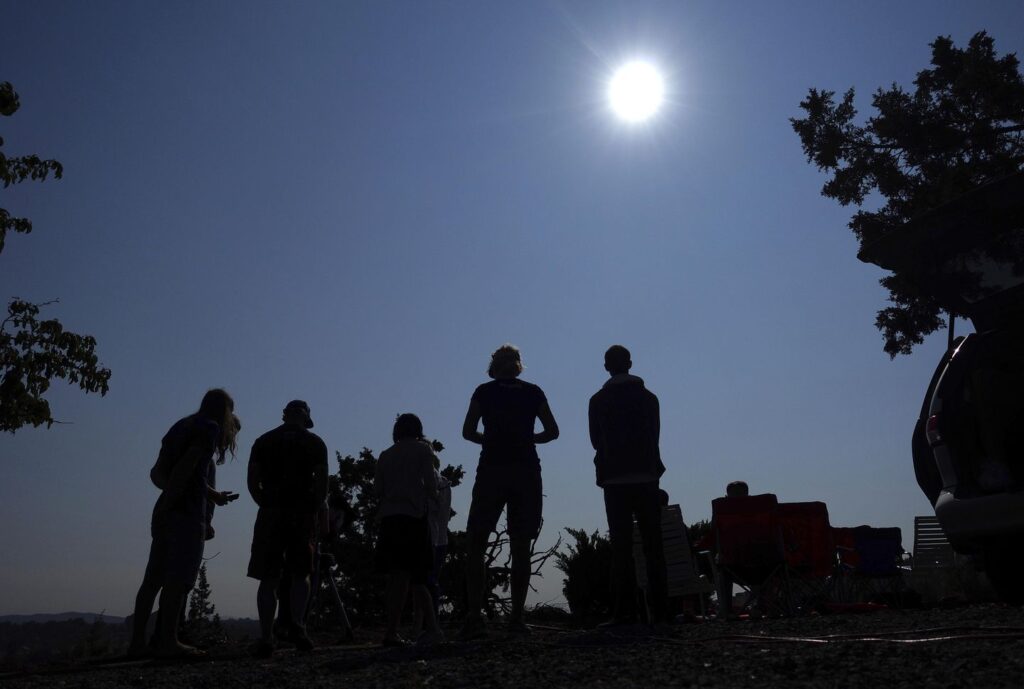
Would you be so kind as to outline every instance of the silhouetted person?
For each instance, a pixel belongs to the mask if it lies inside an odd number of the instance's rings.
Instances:
[[[453,513],[451,509],[451,484],[440,472],[440,459],[434,455],[434,476],[438,494],[428,503],[428,522],[432,546],[432,566],[426,582],[431,598],[434,615],[438,616],[440,612],[440,577],[447,553],[448,535],[448,524]],[[423,611],[417,606],[414,612],[414,632],[418,633],[423,625]]]
[[[259,507],[256,520],[247,575],[260,581],[256,597],[262,637],[255,647],[256,656],[267,657],[273,653],[275,642],[273,630],[279,583],[286,570],[291,580],[289,596],[291,623],[289,638],[300,650],[311,650],[312,644],[305,631],[304,614],[309,596],[318,518],[325,520],[328,474],[327,448],[321,438],[309,430],[313,425],[308,403],[295,399],[284,407],[281,425],[259,437],[253,445],[248,466],[248,490]]]
[[[422,611],[426,628],[416,643],[429,644],[443,641],[443,636],[437,623],[426,584],[432,565],[432,547],[428,521],[429,502],[436,498],[437,490],[434,467],[436,456],[430,444],[425,440],[421,421],[416,415],[407,413],[398,416],[393,428],[393,445],[381,453],[376,466],[374,488],[380,502],[378,510],[379,528],[376,552],[377,569],[388,576],[386,591],[387,625],[382,642],[383,646],[400,646],[409,643],[399,635],[397,630],[407,595],[411,589],[415,605]]]
[[[642,379],[629,373],[632,364],[629,351],[621,345],[614,345],[605,352],[605,368],[610,377],[601,389],[591,397],[589,408],[589,431],[594,450],[597,483],[603,490],[613,557],[613,582],[615,597],[613,617],[607,624],[632,624],[639,621],[633,546],[633,525],[635,517],[642,538],[650,595],[651,618],[655,623],[667,620],[667,585],[661,533],[661,505],[663,492],[659,488],[659,479],[665,470],[659,451],[660,417],[658,398],[646,388]]]
[[[206,542],[215,538],[215,530],[212,523],[216,505],[216,501],[210,500],[207,504],[205,538]],[[185,625],[187,601],[191,589],[185,592],[179,612],[179,639],[186,643],[190,640],[182,631]],[[159,632],[162,626],[163,609],[157,609],[155,629],[149,643],[150,648],[155,649],[159,646]],[[215,462],[210,463],[207,478],[207,485],[216,492],[216,466],[224,461],[222,457]],[[232,423],[234,427],[234,435],[236,438],[241,429],[241,421],[236,415],[232,414]],[[238,494],[230,492],[231,500],[237,499]]]
[[[531,542],[538,537],[542,521],[542,487],[540,461],[535,446],[556,439],[560,432],[543,392],[539,386],[517,379],[523,369],[519,350],[511,345],[503,345],[492,354],[488,374],[493,380],[478,386],[472,396],[463,427],[463,438],[482,446],[467,524],[468,547],[467,558],[467,617],[462,632],[462,638],[472,638],[485,633],[485,621],[481,613],[486,579],[484,556],[490,534],[494,531],[503,509],[507,507],[507,521],[511,552],[511,614],[508,631],[519,633],[530,632],[523,620],[523,611],[531,574]],[[539,419],[544,430],[535,434],[535,423]],[[476,430],[482,419],[483,433]]]
[[[238,497],[236,493],[216,491],[211,484],[215,462],[223,462],[226,452],[234,452],[237,427],[233,415],[234,400],[223,389],[212,389],[205,394],[197,412],[176,422],[163,437],[159,456],[150,473],[153,482],[162,492],[154,508],[151,523],[152,545],[143,581],[136,598],[129,656],[139,656],[146,652],[146,627],[156,596],[160,593],[160,608],[164,611],[159,620],[154,651],[157,656],[170,657],[197,654],[197,650],[180,642],[178,635],[180,615],[184,609],[186,595],[195,583],[200,567],[213,504],[224,505]]]
[[[733,594],[733,579],[727,571],[719,568],[717,582],[716,582],[719,607],[718,620],[727,620],[734,617],[732,604]],[[749,497],[749,488],[747,483],[743,481],[731,481],[726,488],[726,498]],[[712,524],[712,530],[709,535],[713,540],[716,532],[714,523]],[[715,549],[717,555],[717,542],[715,542]]]

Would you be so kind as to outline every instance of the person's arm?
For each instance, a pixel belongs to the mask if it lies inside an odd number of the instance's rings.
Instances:
[[[436,501],[438,496],[437,481],[434,466],[434,460],[436,456],[430,446],[424,443],[425,452],[423,453],[423,457],[421,472],[421,479],[425,488],[427,493],[428,501]]]
[[[660,444],[660,404],[658,399],[652,392],[652,410],[653,438],[656,449]]]
[[[600,433],[599,424],[598,407],[596,399],[592,397],[589,404],[588,411],[589,433],[592,446],[596,452],[600,452]]]
[[[384,496],[385,488],[386,488],[384,475],[382,471],[383,460],[385,452],[378,457],[375,467],[374,483],[373,486],[374,492],[378,499],[382,501]]]
[[[317,461],[314,467],[314,504],[319,505],[326,505],[329,487],[328,451],[326,445],[321,442],[318,451],[318,456]]]
[[[483,444],[484,439],[484,435],[477,430],[482,414],[479,403],[476,399],[472,399],[468,408],[463,427],[463,438],[468,441],[478,444]]]
[[[554,417],[546,400],[541,405],[538,411],[538,418],[540,419],[543,429],[541,433],[534,434],[534,444],[541,444],[556,440],[559,436],[559,429]]]
[[[164,466],[158,461],[151,470],[150,475],[151,481],[158,489],[163,490],[166,488],[169,478],[169,474]]]
[[[259,454],[259,444],[258,442],[252,446],[247,471],[247,488],[252,498],[257,505],[261,505],[263,497],[262,475],[261,464]]]

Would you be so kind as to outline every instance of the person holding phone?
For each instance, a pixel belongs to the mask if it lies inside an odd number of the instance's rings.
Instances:
[[[181,642],[179,638],[179,621],[187,593],[194,585],[201,565],[205,539],[212,534],[209,519],[214,505],[226,505],[238,497],[237,493],[218,491],[210,485],[214,462],[222,463],[227,453],[234,454],[239,423],[233,413],[234,401],[223,389],[211,389],[204,395],[198,411],[176,422],[163,437],[159,456],[150,473],[151,481],[162,491],[154,508],[151,521],[152,544],[144,577],[136,598],[129,656],[141,656],[149,651],[145,639],[146,628],[156,597],[160,594],[160,608],[165,612],[160,617],[153,651],[158,657],[169,658],[199,654],[198,650]]]

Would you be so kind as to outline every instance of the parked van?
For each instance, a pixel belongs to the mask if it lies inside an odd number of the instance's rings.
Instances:
[[[1009,603],[1024,604],[1024,172],[985,185],[910,222],[863,248],[859,258],[906,276],[946,309],[971,318],[975,332],[957,339],[941,358],[928,386],[911,441],[916,479],[931,503],[949,541],[958,552],[977,555],[998,595]]]

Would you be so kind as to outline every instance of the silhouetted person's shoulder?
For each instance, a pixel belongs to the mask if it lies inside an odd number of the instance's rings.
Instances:
[[[615,404],[627,399],[640,399],[649,404],[658,404],[658,397],[647,388],[642,378],[629,374],[621,374],[612,377],[596,392],[591,396],[591,402],[601,404]]]
[[[305,429],[293,424],[282,424],[264,433],[255,440],[254,444],[263,444],[281,439],[296,440],[312,446],[321,446],[326,447],[325,443],[318,435],[307,429]]]
[[[199,445],[212,451],[220,434],[220,430],[217,423],[198,414],[192,414],[181,419],[174,423],[162,438],[162,447],[178,455],[192,445]]]
[[[517,378],[512,379],[497,379],[489,381],[478,386],[472,395],[474,399],[488,398],[497,395],[513,394],[525,397],[530,397],[542,400],[547,400],[543,391],[538,385]]]

